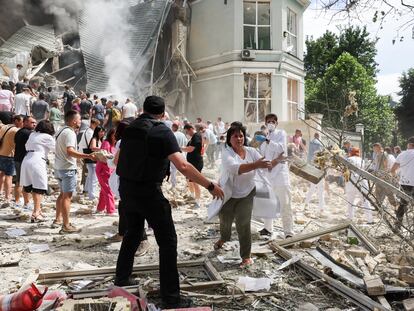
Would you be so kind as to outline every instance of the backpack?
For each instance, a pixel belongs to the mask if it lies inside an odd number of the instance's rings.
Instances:
[[[117,108],[112,108],[112,122],[120,122],[122,117],[121,114],[120,110],[116,109]]]

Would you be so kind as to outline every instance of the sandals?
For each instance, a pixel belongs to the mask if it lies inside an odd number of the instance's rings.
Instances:
[[[215,243],[214,244],[214,250],[216,251],[222,248],[225,242],[223,240],[219,240]]]
[[[246,268],[252,265],[254,262],[252,258],[245,258],[244,260],[243,258],[241,265],[240,263],[240,268]]]
[[[65,227],[67,226],[62,225],[62,227],[60,231],[58,232],[61,234],[68,234],[77,233],[81,232],[81,229],[79,228],[77,228],[71,224],[68,225],[70,226]]]
[[[40,213],[36,216],[32,214],[31,217],[31,223],[39,223],[44,222],[46,221],[44,216]]]
[[[59,221],[54,220],[51,226],[51,228],[55,229],[60,228],[61,228],[63,224],[62,222],[57,222]]]

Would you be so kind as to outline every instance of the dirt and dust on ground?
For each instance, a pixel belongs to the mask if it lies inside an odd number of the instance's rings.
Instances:
[[[374,213],[375,224],[367,225],[362,209],[357,209],[354,225],[373,246],[374,250],[363,243],[362,239],[348,228],[308,238],[284,246],[294,259],[283,266],[287,259],[273,252],[265,240],[261,239],[257,231],[263,228],[260,220],[252,220],[252,232],[254,264],[246,269],[239,269],[237,233],[234,228],[231,242],[226,243],[221,251],[213,251],[213,244],[219,237],[219,221],[206,222],[207,206],[211,199],[207,191],[203,189],[201,208],[195,208],[195,203],[187,189],[185,178],[179,174],[177,187],[172,189],[170,183],[164,183],[164,194],[171,202],[178,239],[178,262],[185,262],[209,260],[221,279],[220,284],[197,289],[192,289],[192,284],[207,281],[205,275],[196,272],[180,273],[181,282],[187,286],[182,293],[192,298],[197,306],[207,306],[219,310],[358,310],[358,305],[350,298],[354,292],[376,303],[383,298],[388,300],[393,310],[404,310],[403,301],[411,296],[410,285],[414,285],[414,253],[402,247],[401,243]],[[71,221],[83,230],[80,234],[60,235],[58,229],[52,229],[51,224],[54,218],[57,191],[44,198],[42,208],[48,220],[43,223],[29,223],[30,211],[5,207],[0,209],[0,295],[14,293],[25,283],[42,283],[37,278],[39,272],[62,272],[115,266],[121,242],[111,243],[109,238],[117,232],[118,218],[95,213],[96,202],[89,201],[81,195],[74,198],[71,211]],[[292,174],[292,205],[294,212],[294,232],[299,236],[346,224],[347,206],[343,188],[336,184],[337,176],[328,176],[329,192],[325,192],[326,208],[322,214],[317,213],[317,197],[306,207],[303,200],[309,188],[309,182]],[[67,280],[48,284],[50,290],[60,289],[66,292],[85,288],[96,290],[108,288],[113,283],[113,275],[103,277],[93,287],[87,286],[88,277],[74,287],[69,285]],[[384,285],[389,287],[386,292],[376,296],[366,296],[367,285],[358,283],[367,275],[379,276]],[[158,249],[151,228],[147,230],[151,247],[144,256],[135,258],[135,265],[155,265],[158,261]],[[299,262],[329,276],[354,291],[350,294],[339,291],[321,276],[317,277],[305,272]],[[159,282],[156,271],[141,278],[141,289],[156,288]],[[279,219],[275,221],[275,242],[282,240],[282,225]],[[219,172],[217,165],[216,169],[205,169],[203,174],[212,179],[217,179]],[[51,187],[56,190],[56,181],[51,176]],[[156,295],[148,297],[150,302],[158,299]],[[320,257],[331,260],[329,265]]]

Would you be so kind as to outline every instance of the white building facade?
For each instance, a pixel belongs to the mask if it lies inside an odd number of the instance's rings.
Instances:
[[[201,116],[205,119],[215,120],[219,116],[229,122],[237,120],[246,123],[254,123],[263,122],[266,114],[272,112],[277,114],[280,121],[297,120],[304,115],[304,78],[305,74],[303,66],[303,12],[309,4],[310,0],[196,0],[191,2],[191,25],[188,46],[188,61],[198,77],[193,79],[185,113],[191,118]]]

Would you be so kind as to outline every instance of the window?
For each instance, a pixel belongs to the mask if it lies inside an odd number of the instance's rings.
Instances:
[[[297,54],[297,15],[292,10],[288,8],[287,11],[287,32],[286,30],[287,36],[287,49],[288,53],[289,53],[296,56]]]
[[[271,105],[271,73],[244,73],[244,110],[245,122],[250,122],[254,123],[263,122],[266,115],[270,113]]]
[[[287,92],[288,96],[288,108],[289,120],[298,120],[299,118],[298,103],[298,80],[288,79],[288,84],[287,88],[288,88]]]
[[[248,1],[244,0],[244,22],[243,26],[244,34],[244,49],[267,50],[271,50],[270,31],[270,2],[266,1],[257,1],[250,0]]]

